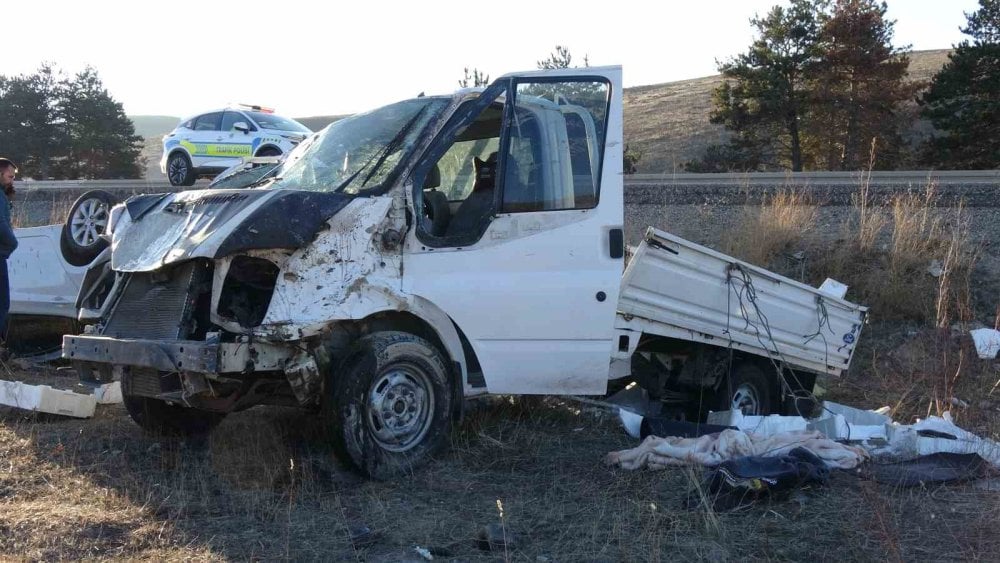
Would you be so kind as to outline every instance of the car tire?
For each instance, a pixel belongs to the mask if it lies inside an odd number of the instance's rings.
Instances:
[[[129,415],[136,424],[148,432],[165,436],[195,436],[207,434],[224,419],[225,414],[176,405],[157,399],[134,395],[130,392],[131,386],[131,375],[126,371],[121,380],[123,403]]]
[[[723,381],[718,390],[716,404],[718,410],[741,410],[744,415],[767,415],[773,413],[776,405],[775,398],[775,386],[772,379],[768,377],[758,364],[746,360],[736,365],[728,379]]]
[[[91,263],[108,245],[107,241],[100,236],[107,230],[111,207],[116,203],[114,196],[102,190],[91,190],[80,196],[73,204],[63,227],[60,239],[60,248],[65,261],[74,266],[84,266]]]
[[[197,177],[190,160],[183,152],[175,152],[169,156],[166,167],[168,180],[172,186],[177,186],[184,187],[193,185]]]
[[[366,475],[377,480],[387,480],[410,473],[428,461],[445,443],[451,422],[452,402],[447,363],[439,350],[426,340],[408,333],[384,331],[360,338],[338,372],[331,374],[333,384],[327,385],[325,404],[337,453],[346,461]]]
[[[266,157],[279,156],[283,153],[280,150],[274,147],[265,147],[258,152],[255,156],[262,157]]]

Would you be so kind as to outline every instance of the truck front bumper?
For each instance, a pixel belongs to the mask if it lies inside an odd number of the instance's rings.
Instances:
[[[207,341],[123,339],[90,335],[65,335],[63,339],[62,357],[74,361],[149,368],[169,372],[194,372],[208,375],[226,373],[241,373],[251,366],[257,371],[281,370],[297,351],[292,347],[260,342],[248,343],[222,343],[211,339]]]

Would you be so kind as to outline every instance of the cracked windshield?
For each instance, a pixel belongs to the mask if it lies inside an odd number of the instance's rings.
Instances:
[[[277,175],[273,188],[319,191],[335,191],[353,195],[373,191],[392,179],[398,168],[420,138],[422,132],[447,104],[447,100],[439,98],[422,98],[397,103],[333,123],[299,154],[292,154]]]

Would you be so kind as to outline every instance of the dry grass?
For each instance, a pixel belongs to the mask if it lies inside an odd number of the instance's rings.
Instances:
[[[766,197],[760,206],[746,206],[738,228],[727,231],[723,238],[723,247],[727,253],[738,256],[751,263],[774,265],[779,257],[786,258],[790,252],[800,251],[811,245],[811,236],[816,226],[817,206],[808,191],[785,189]]]
[[[309,415],[282,409],[257,409],[230,416],[209,439],[199,442],[160,441],[140,433],[118,406],[105,408],[90,422],[48,419],[0,410],[0,558],[55,559],[335,560],[418,561],[414,546],[424,547],[444,560],[576,561],[689,559],[693,560],[812,559],[819,553],[836,553],[839,559],[922,559],[954,556],[990,558],[1000,546],[1000,537],[992,531],[997,514],[994,494],[967,486],[893,491],[844,472],[829,485],[731,512],[715,512],[699,491],[700,469],[626,473],[599,463],[606,452],[636,445],[603,412],[553,399],[503,398],[475,407],[454,433],[451,447],[425,470],[391,483],[365,482],[344,469],[315,440],[316,427]],[[500,523],[509,543],[484,552],[475,541],[480,527]],[[363,526],[370,529],[369,542],[350,541]]]

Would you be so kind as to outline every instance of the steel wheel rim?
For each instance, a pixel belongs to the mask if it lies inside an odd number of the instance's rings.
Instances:
[[[412,364],[400,364],[392,367],[380,375],[372,385],[368,393],[368,407],[366,417],[367,426],[376,442],[384,449],[396,452],[406,451],[418,445],[428,432],[431,426],[434,409],[434,398],[431,380],[424,370]]]
[[[182,183],[187,173],[187,162],[181,157],[175,157],[170,160],[168,173],[169,177],[174,183],[178,184]]]
[[[89,247],[97,243],[101,234],[105,231],[108,220],[108,206],[101,200],[95,198],[86,200],[77,208],[70,220],[70,233],[73,240],[78,246]]]
[[[760,415],[760,398],[757,389],[752,385],[748,383],[743,383],[734,390],[732,397],[731,409],[740,411],[745,415]]]

